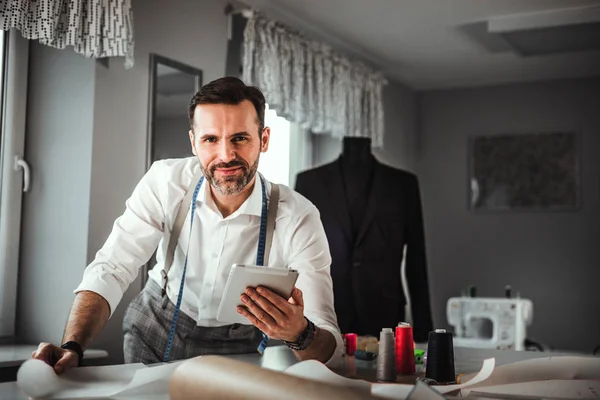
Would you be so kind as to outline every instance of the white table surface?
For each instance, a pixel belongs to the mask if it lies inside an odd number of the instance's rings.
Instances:
[[[484,359],[495,357],[496,365],[500,365],[528,359],[562,355],[583,355],[569,352],[539,352],[461,348],[455,347],[455,365],[456,373],[467,373],[479,371]],[[282,346],[268,347],[262,357],[257,354],[236,355],[227,357],[261,366],[269,369],[282,371],[296,362],[292,352]],[[15,382],[0,383],[0,400],[29,400],[26,396],[21,392]],[[376,366],[374,362],[356,360],[355,364],[359,371],[359,375],[368,380],[370,376],[374,375]],[[144,400],[169,400],[169,395],[158,395],[153,397],[143,396]],[[135,397],[112,397],[103,399],[116,400],[135,399]],[[335,371],[343,375],[344,371]]]
[[[36,345],[0,345],[0,368],[5,367],[10,367],[19,366],[24,362],[32,358],[32,352],[36,350],[38,346]],[[109,355],[105,350],[89,349],[84,352],[85,359],[96,359],[106,357]]]

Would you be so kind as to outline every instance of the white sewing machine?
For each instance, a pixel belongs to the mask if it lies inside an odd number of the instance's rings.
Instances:
[[[533,313],[533,306],[531,300],[519,298],[491,298],[462,296],[450,298],[447,303],[447,314],[448,322],[455,327],[455,335],[453,340],[454,346],[463,347],[521,350],[525,350],[526,327],[531,324]]]

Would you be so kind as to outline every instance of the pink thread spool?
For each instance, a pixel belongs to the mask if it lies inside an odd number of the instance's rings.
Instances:
[[[345,335],[345,346],[346,354],[350,356],[353,356],[357,348],[357,334],[353,333],[348,333],[346,334]]]

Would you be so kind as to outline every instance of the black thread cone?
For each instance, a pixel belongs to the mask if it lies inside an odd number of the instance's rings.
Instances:
[[[450,383],[455,382],[456,378],[455,373],[453,343],[452,334],[443,330],[429,332],[427,352],[426,377],[434,380],[439,383]]]

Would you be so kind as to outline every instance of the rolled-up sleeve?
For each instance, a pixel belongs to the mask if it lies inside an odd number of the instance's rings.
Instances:
[[[333,285],[330,273],[331,257],[327,240],[318,210],[313,206],[308,211],[298,218],[290,237],[290,261],[288,268],[300,271],[296,286],[303,292],[304,308],[304,314],[309,319],[319,328],[330,332],[336,340],[336,346],[334,353],[325,364],[334,367],[341,363],[344,352],[344,343],[338,325],[334,306]]]
[[[97,253],[94,260],[85,269],[81,283],[73,292],[93,291],[108,301],[111,316],[122,298],[123,294],[129,286],[137,277],[140,267],[147,263],[157,247],[162,237],[164,217],[164,209],[161,202],[160,189],[160,181],[166,178],[162,176],[162,162],[155,162],[136,186],[131,196],[126,202],[126,207],[124,213],[116,219],[111,232],[104,245]]]

